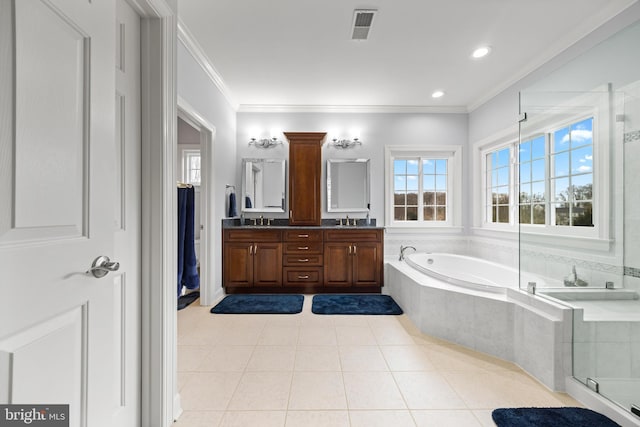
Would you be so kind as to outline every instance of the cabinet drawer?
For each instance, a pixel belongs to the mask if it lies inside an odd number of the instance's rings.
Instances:
[[[284,254],[322,254],[323,246],[323,242],[284,242]]]
[[[322,267],[311,268],[307,268],[285,267],[283,273],[285,286],[288,285],[311,284],[322,284]]]
[[[291,266],[322,266],[323,260],[323,254],[295,254],[293,255],[284,255],[284,265]]]
[[[323,239],[322,230],[299,229],[297,230],[288,230],[284,231],[284,235],[283,240],[289,242],[322,242]]]
[[[249,229],[251,230],[243,229],[226,229],[224,232],[224,239],[230,241],[259,242],[281,242],[281,231],[279,230]]]
[[[346,241],[350,242],[355,241],[373,241],[377,242],[382,240],[382,230],[380,229],[359,230],[351,229],[338,229],[334,230],[325,230],[324,239],[326,241]]]

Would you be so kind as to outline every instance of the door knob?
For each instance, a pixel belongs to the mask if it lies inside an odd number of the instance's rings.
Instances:
[[[85,273],[92,275],[97,278],[101,278],[107,275],[109,272],[118,270],[120,266],[119,262],[112,262],[109,257],[105,256],[99,256],[94,260],[92,265],[90,269]]]

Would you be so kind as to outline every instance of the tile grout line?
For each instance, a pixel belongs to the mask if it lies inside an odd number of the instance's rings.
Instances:
[[[246,364],[241,372],[240,377],[236,386],[231,394],[231,396],[225,407],[224,413],[220,421],[220,426],[226,417],[228,412],[230,412],[229,407],[233,399],[236,394],[243,379],[248,371],[247,370],[252,357],[256,350],[258,340],[266,324],[266,322],[262,326],[262,328],[254,345],[251,354],[248,359]]]
[[[382,350],[378,344],[378,350],[381,354],[386,364],[392,379],[405,405],[411,419],[415,426],[417,426],[417,422],[410,407],[404,394],[398,383],[393,371],[391,369],[390,363],[389,363]]]

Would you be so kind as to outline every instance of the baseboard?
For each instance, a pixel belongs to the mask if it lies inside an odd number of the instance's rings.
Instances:
[[[225,292],[223,288],[219,288],[213,295],[213,300],[211,305],[215,305],[223,299],[225,295]]]
[[[182,407],[181,406],[181,397],[179,393],[174,394],[173,406],[174,422],[178,420],[178,418],[182,415],[183,411]]]

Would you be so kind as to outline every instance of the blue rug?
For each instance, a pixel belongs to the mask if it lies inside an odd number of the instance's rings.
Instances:
[[[254,294],[235,294],[233,295],[228,295],[219,303],[210,310],[211,313],[218,314],[290,314],[301,313],[304,299],[304,295],[290,295],[284,294],[280,295]]]
[[[312,303],[312,312],[316,314],[321,314],[368,315],[399,315],[403,313],[402,309],[398,305],[390,296],[377,294],[373,295],[367,294],[357,294],[355,295],[314,295]]]
[[[498,427],[620,427],[619,425],[607,417],[591,410],[583,408],[571,407],[561,407],[557,408],[505,408],[495,409],[492,413],[493,420]]]
[[[200,297],[200,295],[199,291],[195,291],[189,293],[185,295],[183,295],[178,298],[177,309],[177,310],[181,310],[185,308],[196,300]]]

